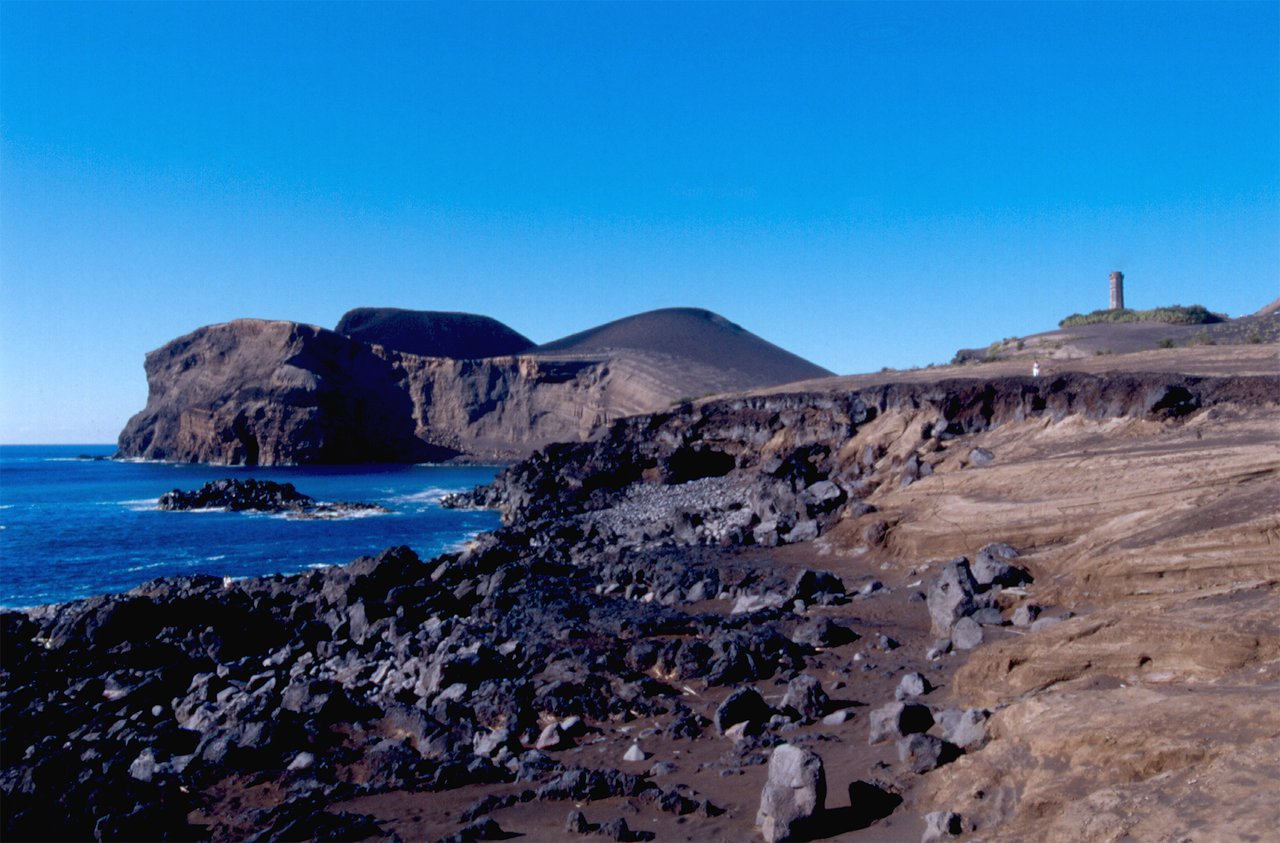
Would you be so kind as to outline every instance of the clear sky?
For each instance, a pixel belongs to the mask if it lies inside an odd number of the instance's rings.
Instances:
[[[1130,307],[1199,303],[1238,316],[1280,297],[1280,3],[509,4],[21,3],[0,3],[0,442],[105,442],[145,403],[144,353],[202,325],[242,317],[292,319],[330,327],[352,306],[389,306],[487,313],[540,342],[652,307],[706,306],[772,341],[840,373],[947,362],[958,348],[1053,328],[1063,315],[1107,306],[1107,273],[1123,269]]]

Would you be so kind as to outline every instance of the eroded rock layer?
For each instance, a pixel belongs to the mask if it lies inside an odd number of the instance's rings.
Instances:
[[[586,439],[619,417],[666,408],[678,400],[828,374],[708,312],[660,312],[631,318],[629,332],[602,334],[620,346],[572,342],[505,356],[472,356],[525,345],[525,340],[494,321],[457,315],[354,310],[341,325],[352,336],[294,322],[243,320],[201,328],[147,355],[148,406],[129,421],[117,442],[122,457],[229,464],[283,464],[439,461],[457,458],[505,460],[522,457],[551,442]],[[723,338],[732,353],[711,354]],[[677,343],[662,340],[674,330],[684,331]],[[395,349],[431,350],[437,357]]]

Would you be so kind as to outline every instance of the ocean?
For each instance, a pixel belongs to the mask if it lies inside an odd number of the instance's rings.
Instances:
[[[299,572],[313,567],[344,563],[393,545],[409,545],[425,560],[463,543],[476,533],[497,528],[500,518],[494,512],[444,509],[438,503],[444,494],[491,481],[496,467],[429,465],[253,468],[90,459],[114,454],[114,445],[0,446],[0,608],[26,607],[127,590],[153,578],[194,574],[240,577]],[[156,509],[158,496],[173,489],[193,490],[211,480],[228,477],[292,482],[299,491],[321,501],[375,502],[393,510],[388,514],[359,514],[338,519],[292,519],[274,515],[205,511],[167,512]]]

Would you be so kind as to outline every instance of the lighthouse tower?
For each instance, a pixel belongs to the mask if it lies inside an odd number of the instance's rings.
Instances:
[[[1114,310],[1119,310],[1124,308],[1124,297],[1123,286],[1124,276],[1122,271],[1114,271],[1110,273],[1110,300],[1109,309]]]

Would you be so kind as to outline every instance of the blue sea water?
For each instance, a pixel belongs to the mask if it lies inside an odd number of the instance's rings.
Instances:
[[[110,456],[114,446],[0,446],[0,606],[12,609],[126,590],[156,577],[196,574],[239,577],[298,572],[313,567],[344,563],[393,545],[409,545],[425,560],[500,524],[496,512],[445,510],[438,504],[442,495],[488,482],[497,473],[494,467],[413,465],[389,466],[252,468],[79,459],[81,455]],[[190,490],[222,477],[253,478],[293,483],[299,491],[319,500],[380,503],[394,512],[328,520],[216,511],[166,512],[155,509],[159,495],[176,488]]]

